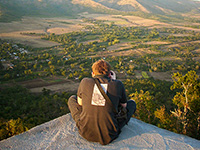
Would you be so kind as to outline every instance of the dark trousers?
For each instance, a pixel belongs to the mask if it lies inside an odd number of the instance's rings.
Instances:
[[[76,123],[77,125],[77,123],[80,119],[80,115],[82,111],[82,106],[79,105],[77,101],[77,97],[74,95],[73,95],[69,98],[68,102],[68,106],[70,110],[72,117]],[[131,100],[127,101],[127,120],[124,121],[119,123],[119,125],[120,129],[124,127],[129,121],[133,114],[135,113],[136,109],[136,104],[134,100]]]

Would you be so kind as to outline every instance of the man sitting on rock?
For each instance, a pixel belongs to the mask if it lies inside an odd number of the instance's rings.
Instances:
[[[120,133],[123,126],[128,123],[128,122],[134,113],[136,109],[136,103],[132,100],[127,101],[127,97],[126,97],[124,85],[121,81],[115,79],[115,73],[111,70],[111,66],[107,61],[103,60],[99,60],[92,65],[92,78],[86,78],[82,79],[78,89],[77,96],[73,95],[69,98],[68,104],[72,117],[75,121],[79,131],[80,135],[89,141],[96,142],[100,142],[100,144],[105,145],[109,143],[118,137]],[[127,119],[120,122],[117,120],[115,111],[113,111],[113,108],[117,110],[119,105],[124,106],[127,110]],[[96,83],[95,82],[95,78],[97,78],[101,86],[109,98],[111,105],[109,102],[101,93]]]

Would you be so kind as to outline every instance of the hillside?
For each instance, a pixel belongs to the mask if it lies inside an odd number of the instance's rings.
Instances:
[[[109,0],[111,1],[103,0],[95,0],[95,1],[100,3],[110,8],[111,8],[123,11],[141,11],[147,13],[157,13],[167,14],[173,12],[179,12],[184,13],[189,12],[195,9],[198,9],[194,1],[182,0],[156,0],[158,1],[150,0]]]
[[[81,149],[84,150],[93,149],[97,150],[108,149],[151,149],[155,150],[160,149],[164,149],[168,150],[173,149],[182,149],[187,150],[196,149],[200,149],[200,141],[190,138],[186,136],[167,131],[133,118],[130,121],[128,125],[123,128],[121,133],[118,138],[111,143],[107,145],[103,146],[97,143],[88,142],[80,136],[73,120],[70,114],[68,114],[36,127],[20,135],[14,136],[0,142],[0,149],[13,149],[18,150],[41,149],[70,149],[77,150]]]
[[[196,15],[200,13],[199,6],[200,8],[200,3],[196,1],[186,0],[160,0],[156,1],[152,0],[11,0],[7,1],[3,0],[0,3],[0,21],[6,22],[8,21],[17,20],[24,16],[37,16],[52,17],[65,16],[76,17],[78,13],[85,12],[97,12],[113,14],[126,14],[132,12],[136,13],[135,15],[142,13],[145,17],[149,16],[143,14],[166,15],[174,15],[174,13],[184,14],[191,13]]]
[[[12,0],[8,1],[2,0],[4,1],[0,1],[0,10],[1,14],[0,15],[0,21],[6,22],[8,21],[17,20],[24,16],[52,17],[59,17],[66,16],[75,17],[79,12],[86,11],[86,10],[84,7],[72,4],[70,0]],[[88,8],[87,11],[89,11]]]

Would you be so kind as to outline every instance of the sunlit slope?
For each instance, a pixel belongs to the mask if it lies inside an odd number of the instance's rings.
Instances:
[[[179,13],[191,13],[196,14],[200,13],[200,3],[196,1],[188,0],[130,0],[8,0],[0,0],[0,21],[4,21],[4,22],[8,21],[17,20],[24,16],[28,16],[51,17],[59,17],[64,16],[77,17],[77,13],[78,14],[82,12],[97,13],[122,14],[126,14],[130,12],[133,12],[149,14],[163,15]]]
[[[198,6],[200,5],[199,3],[191,0],[151,0],[94,0],[94,1],[106,6],[110,8],[116,9],[122,11],[140,11],[146,13],[160,13],[165,14],[173,12],[177,12],[186,13],[196,10],[199,10]],[[78,1],[80,0],[75,0]]]

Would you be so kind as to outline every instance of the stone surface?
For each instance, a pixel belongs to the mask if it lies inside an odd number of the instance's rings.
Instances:
[[[55,149],[64,150],[68,149],[73,150],[89,150],[87,149],[94,150],[92,149],[99,150],[106,149],[117,150],[115,149],[122,150],[143,149],[147,150],[151,149],[156,150],[200,150],[200,141],[189,137],[171,132],[143,122],[134,118],[131,119],[128,125],[123,128],[122,132],[118,138],[110,144],[103,146],[98,143],[93,143],[87,141],[79,135],[78,131],[70,113],[65,115],[51,121],[35,127],[26,132],[23,133],[4,140],[0,141],[0,149],[4,150],[7,149],[28,150],[31,149]]]

